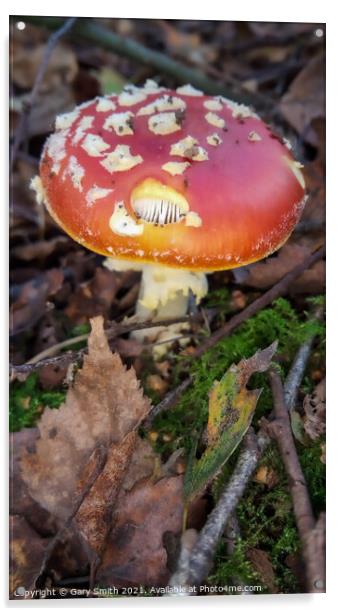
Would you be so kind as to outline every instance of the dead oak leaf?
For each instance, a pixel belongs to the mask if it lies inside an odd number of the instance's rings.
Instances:
[[[162,538],[167,531],[178,535],[181,531],[183,508],[183,480],[182,476],[163,478],[154,484],[148,480],[137,483],[133,489],[122,496],[115,514],[115,523],[107,542],[107,546],[102,559],[102,563],[97,573],[97,584],[106,587],[115,585],[119,587],[129,585],[163,585],[167,583],[170,574],[167,565],[167,555]]]

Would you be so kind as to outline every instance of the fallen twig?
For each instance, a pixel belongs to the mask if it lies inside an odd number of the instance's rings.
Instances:
[[[169,581],[170,590],[169,594],[175,594],[178,596],[186,596],[190,595],[190,589],[187,583],[187,573],[191,554],[197,538],[197,531],[193,529],[188,529],[182,534],[181,541],[181,549],[176,572],[172,576]]]
[[[325,253],[325,247],[323,246],[311,254],[301,263],[296,266],[289,272],[278,282],[260,297],[250,304],[243,310],[234,316],[222,327],[216,331],[199,347],[193,353],[190,358],[196,358],[201,356],[223,338],[230,334],[234,329],[240,325],[247,319],[251,317],[278,298],[286,293],[289,288],[289,285],[307,269],[320,259],[324,257]]]
[[[306,577],[308,592],[324,592],[324,573],[320,568],[320,564],[314,560],[319,558],[319,551],[315,552],[313,536],[316,526],[309,495],[305,480],[296,449],[288,411],[285,401],[284,390],[278,371],[272,370],[269,373],[274,401],[274,418],[265,425],[270,436],[276,440],[288,477],[296,523],[301,541],[304,560],[306,565]]]
[[[221,496],[215,508],[210,515],[199,535],[188,564],[185,580],[188,585],[200,585],[206,578],[212,565],[218,542],[228,521],[233,513],[247,486],[264,452],[271,440],[267,430],[262,426],[256,435],[251,427],[243,442],[241,452],[234,468],[232,475]],[[284,396],[286,401],[296,397],[311,350],[310,346],[308,355],[304,353],[304,362],[299,364],[299,372],[295,375],[296,357],[287,378]],[[321,544],[319,534],[310,536],[310,542],[315,546]],[[301,355],[300,348],[296,356]]]
[[[156,416],[158,416],[160,413],[174,405],[183,392],[192,384],[193,379],[190,375],[181,383],[175,388],[168,392],[161,402],[154,406],[151,410],[145,422],[144,423],[144,427],[149,428]]]
[[[304,272],[309,267],[324,256],[326,248],[322,247],[310,255],[300,264],[295,267],[270,289],[243,310],[230,319],[224,326],[216,331],[200,346],[188,357],[188,364],[192,358],[201,357],[204,353],[215,345],[223,338],[227,336],[238,326],[264,308],[288,290],[290,284]],[[154,408],[158,411],[150,416],[149,426],[154,417],[160,413],[170,408],[177,402],[178,398],[192,383],[192,379],[186,379],[181,385],[170,391],[164,399]]]
[[[284,389],[285,403],[291,416],[295,407],[298,394],[298,390],[309,358],[316,335],[311,335],[300,347],[295,357],[284,385]],[[318,321],[322,318],[323,308],[320,307],[315,310],[314,316]]]
[[[11,169],[16,159],[19,148],[27,133],[27,131],[31,110],[35,103],[49,63],[50,59],[55,48],[60,39],[68,32],[69,32],[76,22],[76,18],[73,17],[66,20],[61,19],[58,28],[50,37],[47,43],[43,59],[39,67],[32,90],[23,110],[20,119],[18,126],[16,129],[11,156]]]
[[[200,585],[203,580],[205,580],[211,568],[216,549],[217,544],[224,530],[227,520],[234,510],[243,494],[248,482],[256,467],[265,447],[269,442],[269,438],[265,438],[260,446],[259,438],[255,436],[252,428],[250,428],[244,440],[240,455],[226,490],[222,494],[217,504],[206,522],[192,551],[189,563],[188,574],[188,581],[190,585]]]
[[[74,33],[87,40],[104,48],[136,61],[147,65],[166,75],[173,77],[180,83],[189,83],[195,87],[202,89],[206,94],[220,94],[227,97],[231,97],[240,102],[257,106],[271,113],[275,107],[273,101],[267,96],[242,89],[240,85],[236,88],[236,83],[229,86],[211,79],[200,70],[187,66],[160,52],[148,48],[136,41],[119,35],[97,23],[95,20],[79,19],[74,29]],[[16,19],[21,19],[54,30],[60,27],[61,18],[55,17],[29,16],[16,16]]]
[[[52,365],[57,366],[63,366],[80,360],[86,351],[86,348],[76,351],[69,351],[61,355],[53,356],[54,353],[78,343],[87,341],[90,333],[86,333],[60,342],[52,346],[31,358],[27,363],[20,365],[10,365],[10,374],[12,379],[19,374],[28,374],[41,368]],[[155,321],[149,320],[141,322],[137,322],[135,318],[127,319],[121,323],[116,323],[104,331],[108,340],[113,339],[130,332],[158,326],[165,326],[181,323],[197,321],[202,317],[198,316],[187,316]]]

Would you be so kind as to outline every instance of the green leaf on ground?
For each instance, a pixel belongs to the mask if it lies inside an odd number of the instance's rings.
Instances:
[[[267,370],[277,348],[277,341],[265,349],[257,351],[250,359],[243,359],[236,365],[231,365],[221,380],[214,383],[209,395],[209,414],[207,428],[207,447],[199,460],[195,459],[188,466],[184,483],[185,500],[189,501],[203,490],[217,474],[241,441],[251,422],[261,390],[247,390],[246,385],[251,375],[255,372],[263,372]]]

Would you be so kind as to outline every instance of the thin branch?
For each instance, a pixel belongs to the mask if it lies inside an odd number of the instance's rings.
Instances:
[[[316,262],[324,257],[325,253],[325,247],[323,246],[311,254],[301,263],[296,266],[289,272],[277,283],[260,297],[249,305],[239,313],[234,316],[221,328],[216,331],[199,347],[195,351],[190,357],[190,359],[200,357],[208,350],[223,338],[230,334],[233,330],[249,318],[253,316],[276,299],[287,292],[291,283]]]
[[[186,596],[190,595],[190,590],[187,583],[187,573],[191,554],[197,538],[197,531],[193,529],[188,529],[182,534],[181,541],[181,550],[176,571],[169,580],[169,585],[172,591],[168,594],[175,594],[178,596]]]
[[[325,252],[324,246],[310,255],[300,264],[294,268],[269,290],[239,313],[233,317],[221,328],[215,332],[200,346],[188,358],[188,363],[194,358],[200,357],[208,350],[218,343],[222,338],[226,337],[237,327],[285,293],[289,290],[289,285],[307,269],[324,256]],[[160,404],[155,407],[156,412],[151,414],[149,425],[154,417],[160,413],[172,407],[177,401],[179,397],[192,384],[192,379],[186,379],[181,385],[170,391]]]
[[[20,365],[10,365],[10,374],[12,379],[19,374],[28,374],[41,368],[52,365],[57,366],[63,366],[80,360],[86,351],[86,348],[76,351],[69,351],[61,355],[53,356],[54,353],[78,343],[87,341],[90,333],[86,333],[60,342],[52,346],[31,358],[27,363]],[[113,339],[130,332],[160,326],[166,326],[174,324],[191,322],[201,320],[201,315],[195,316],[187,316],[155,321],[149,320],[141,322],[137,322],[135,318],[127,319],[122,323],[116,323],[104,331],[108,340]]]
[[[299,386],[302,380],[311,352],[316,336],[312,334],[306,342],[302,344],[298,351],[285,381],[284,388],[285,402],[290,415],[291,415],[295,407],[297,399]],[[320,307],[315,312],[315,318],[320,321],[323,311]]]
[[[270,443],[270,437],[266,428],[260,428],[256,436],[251,427],[243,441],[241,451],[230,479],[223,491],[217,504],[199,535],[191,556],[186,574],[186,584],[199,585],[206,579],[212,565],[217,546],[230,517],[234,512],[265,450]],[[300,368],[297,376],[292,379],[292,375],[295,371],[296,359],[300,353],[299,349],[287,378],[285,389],[285,401],[295,398],[303,377],[303,372]],[[314,544],[320,545],[320,539],[318,535],[314,540]],[[304,367],[306,367],[309,355],[305,356]]]
[[[175,388],[168,392],[161,402],[154,406],[151,410],[144,424],[144,428],[149,428],[156,417],[165,410],[175,405],[177,401],[184,392],[193,382],[193,377],[189,376],[181,383]]]
[[[29,116],[38,96],[50,59],[57,44],[61,38],[69,32],[76,22],[76,18],[72,17],[65,21],[61,20],[59,29],[56,30],[50,37],[46,46],[43,59],[39,67],[32,90],[23,110],[20,119],[18,126],[16,130],[14,140],[11,156],[11,169],[15,161],[19,148],[26,136],[29,122]]]
[[[267,431],[276,441],[287,473],[296,523],[301,541],[304,560],[306,565],[306,579],[309,592],[324,592],[324,578],[315,560],[319,557],[319,553],[311,549],[311,538],[315,530],[316,524],[305,479],[297,453],[290,423],[289,413],[285,401],[283,386],[278,372],[272,369],[269,373],[274,401],[274,419],[267,424]],[[318,588],[320,582],[322,587]]]
[[[143,64],[152,67],[161,73],[176,79],[180,83],[189,83],[209,94],[220,94],[227,97],[231,97],[244,103],[259,106],[263,109],[272,112],[275,106],[273,101],[267,96],[257,93],[252,93],[245,90],[240,91],[242,87],[234,85],[230,87],[209,78],[200,70],[187,66],[158,51],[150,49],[130,38],[121,36],[99,24],[94,20],[78,19],[73,32],[80,37],[104,48],[129,58],[139,64]],[[55,17],[27,16],[15,17],[22,20],[54,30],[60,26],[61,18]]]
[[[212,566],[217,544],[223,532],[227,520],[234,511],[240,499],[244,492],[249,480],[255,469],[262,454],[262,450],[252,428],[250,428],[243,442],[243,445],[238,460],[228,484],[228,489],[223,492],[217,504],[208,519],[193,549],[189,563],[188,580],[190,585],[200,585],[202,581],[206,579]],[[264,448],[266,440],[263,445]]]

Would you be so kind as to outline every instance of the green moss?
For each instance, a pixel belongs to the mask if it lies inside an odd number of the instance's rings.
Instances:
[[[252,481],[249,485],[237,508],[236,512],[240,527],[244,555],[247,548],[252,547],[264,550],[267,554],[273,567],[275,575],[275,583],[281,593],[296,592],[301,590],[293,573],[286,563],[288,555],[295,554],[299,549],[299,539],[294,517],[291,500],[286,477],[279,454],[274,445],[269,448],[261,461],[261,465],[267,465],[276,472],[278,484],[270,488],[262,484]]]
[[[232,363],[237,363],[244,357],[250,357],[260,348],[266,347],[275,340],[279,341],[278,352],[281,360],[280,364],[284,377],[300,345],[312,334],[324,335],[324,328],[319,322],[311,321],[305,315],[299,316],[287,299],[280,298],[273,303],[272,307],[265,309],[247,321],[231,335],[221,341],[199,359],[191,362],[190,367],[190,372],[193,377],[193,385],[184,393],[176,406],[158,418],[154,424],[154,429],[161,433],[171,434],[173,438],[172,445],[183,446],[190,451],[193,438],[204,430],[207,421],[208,395],[214,381],[220,379]],[[255,422],[272,408],[272,398],[266,375],[262,374],[256,374],[250,379],[249,388],[262,388],[262,393],[255,414]],[[174,370],[174,385],[180,383],[183,378],[183,363],[185,359],[179,361]],[[158,444],[158,449],[162,452],[169,453],[170,444]]]
[[[228,287],[223,287],[214,290],[209,293],[204,303],[206,308],[213,308],[217,309],[224,314],[227,314],[233,311],[230,305],[231,293]]]
[[[321,453],[322,455],[321,445],[325,443],[322,438],[307,447],[299,446],[298,450],[300,461],[311,499],[314,512],[317,516],[321,511],[325,511],[326,505],[326,469],[325,465],[321,460]]]
[[[23,428],[34,426],[42,411],[45,406],[52,408],[58,408],[65,399],[66,393],[62,391],[53,391],[51,392],[42,390],[39,385],[37,374],[33,373],[22,383],[16,381],[11,387],[9,398],[9,423],[11,432],[18,431]]]
[[[275,583],[281,593],[303,592],[300,582],[287,564],[287,558],[293,555],[298,555],[301,547],[293,511],[286,473],[276,446],[272,444],[265,452],[259,464],[267,466],[275,472],[278,484],[270,488],[254,481],[250,482],[244,495],[237,508],[236,513],[240,528],[241,538],[237,545],[237,551],[231,557],[226,555],[225,547],[222,541],[216,559],[212,578],[221,585],[230,584],[233,577],[239,577],[246,583],[254,583],[258,580],[252,566],[247,559],[247,549],[253,547],[263,550],[267,553],[275,573]],[[320,461],[322,439],[308,447],[298,446],[300,460],[306,479],[315,514],[325,510],[325,465]],[[218,499],[231,474],[237,457],[237,452],[228,462],[220,476],[214,483],[212,490],[214,501]]]
[[[208,577],[208,584],[221,586],[237,584],[248,585],[263,585],[262,581],[247,558],[246,552],[247,544],[240,539],[236,541],[233,553],[230,555],[226,555],[225,544],[221,541],[216,554],[216,562],[213,573]]]

